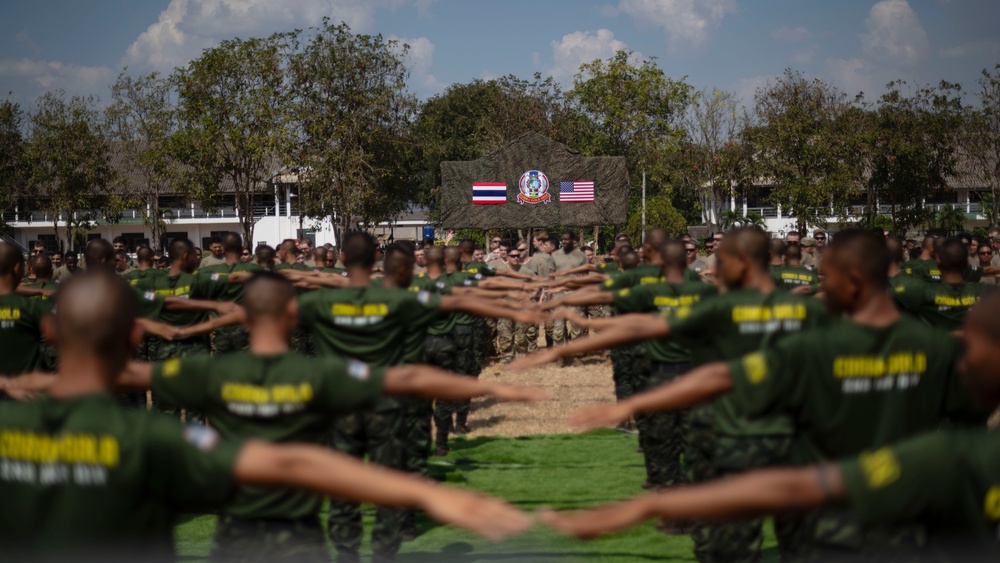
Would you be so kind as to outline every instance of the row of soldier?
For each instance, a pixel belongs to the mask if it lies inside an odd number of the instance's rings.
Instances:
[[[591,264],[576,247],[573,232],[563,233],[557,252],[543,234],[531,242],[554,263],[548,272],[521,274],[518,268],[499,271],[475,260],[475,244],[463,240],[457,248],[422,248],[426,269],[413,280],[415,253],[402,244],[389,248],[377,287],[369,277],[375,261],[374,242],[360,234],[353,237],[365,252],[350,254],[350,238],[344,248],[346,271],[296,265],[294,242],[278,248],[283,262],[276,267],[300,289],[348,286],[371,296],[348,303],[341,294],[318,291],[300,295],[295,309],[320,355],[359,356],[376,365],[406,348],[400,343],[426,339],[425,359],[467,375],[476,375],[482,358],[462,356],[483,348],[474,341],[486,332],[465,311],[537,328],[551,318],[562,345],[536,352],[510,365],[515,370],[611,347],[618,402],[580,412],[575,421],[585,427],[620,423],[635,417],[647,463],[647,488],[661,489],[767,466],[810,463],[855,456],[866,448],[882,447],[947,423],[977,425],[983,421],[953,374],[959,347],[940,329],[956,330],[983,290],[969,283],[969,249],[961,238],[926,244],[930,261],[903,263],[904,243],[878,234],[845,231],[823,252],[823,289],[796,263],[800,244],[775,244],[756,229],[740,229],[713,240],[712,265],[699,272],[692,240],[670,241],[660,229],[653,229],[637,251],[618,236],[612,262]],[[780,477],[797,477],[796,486],[818,485],[822,490],[807,499],[787,495],[745,500],[754,488],[725,489],[723,484],[688,489],[704,502],[658,502],[685,493],[669,490],[653,498],[575,515],[545,514],[546,522],[583,537],[618,528],[657,514],[670,517],[659,525],[665,533],[692,533],[700,560],[754,560],[761,544],[759,519],[725,526],[690,518],[783,509],[782,500],[800,508],[846,498],[856,502],[894,482],[873,486],[871,466],[894,460],[892,451],[880,450],[877,457],[793,474],[765,473],[745,477],[785,486]],[[911,522],[901,527],[861,527],[857,513],[822,511],[775,521],[783,554],[791,558],[821,552],[855,554],[859,548],[920,547],[927,530]],[[350,417],[333,439],[338,448],[396,467],[408,465],[394,454],[427,437],[428,403],[380,404],[367,415]],[[197,296],[214,303],[224,292],[242,293],[242,251],[238,236],[224,242],[225,264],[221,269],[199,268],[189,241],[171,244],[168,282],[136,281],[148,301],[156,295],[188,296],[184,308],[199,306]],[[405,301],[457,313],[446,317],[418,314],[401,330],[385,332],[390,302],[412,286]],[[360,521],[348,509],[342,519],[331,513],[331,536],[343,560],[355,558]],[[434,413],[440,449],[450,427],[463,426],[462,405],[440,400]],[[218,305],[215,321],[167,323],[192,330],[202,323],[219,338],[224,325],[247,313]],[[183,361],[157,369],[204,374],[216,367]],[[620,315],[610,318],[585,318],[579,307],[612,306]],[[964,331],[966,340],[984,333],[995,314],[970,317],[987,324]],[[542,286],[553,299],[526,306]],[[389,532],[389,549],[376,554],[390,559],[399,540]],[[981,364],[966,358],[965,364],[986,383]],[[686,413],[684,409],[713,399],[712,407]],[[187,355],[177,346],[165,355],[170,361]],[[396,425],[384,413],[394,412],[406,422]],[[355,338],[375,326],[377,338]],[[980,279],[997,275],[988,268],[980,268]],[[582,339],[583,328],[595,328],[599,333]],[[832,315],[825,312],[813,293],[824,299]],[[913,313],[919,320],[899,316],[899,309]],[[401,440],[398,428],[415,431]],[[398,447],[380,447],[398,440]]]

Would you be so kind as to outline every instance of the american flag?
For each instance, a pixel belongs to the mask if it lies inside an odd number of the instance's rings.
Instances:
[[[564,180],[560,182],[560,202],[594,202],[594,180],[580,180],[572,181]]]
[[[475,182],[472,187],[473,191],[473,204],[506,204],[507,199],[506,192],[506,183]]]

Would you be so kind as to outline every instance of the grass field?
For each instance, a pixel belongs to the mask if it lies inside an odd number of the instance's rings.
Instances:
[[[640,494],[644,471],[635,436],[607,430],[581,435],[563,434],[514,438],[488,437],[453,440],[451,456],[431,459],[432,476],[456,486],[467,487],[505,498],[529,511],[545,505],[560,508],[580,508]],[[656,532],[651,522],[626,532],[588,542],[567,539],[539,527],[520,537],[498,544],[492,544],[455,528],[439,526],[423,517],[417,522],[423,534],[414,541],[404,544],[398,559],[402,562],[448,562],[469,563],[479,561],[544,562],[599,561],[603,562],[660,561],[692,561],[691,542],[688,537],[669,537]],[[214,527],[214,516],[200,516],[189,519],[177,528],[178,553],[182,561],[202,560],[208,552]],[[769,529],[765,540],[765,560],[777,560],[773,535]],[[372,510],[366,510],[366,529],[370,531]]]

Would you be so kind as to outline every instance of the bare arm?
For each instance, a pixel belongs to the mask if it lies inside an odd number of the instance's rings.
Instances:
[[[164,299],[164,308],[168,310],[175,311],[213,312],[222,315],[232,312],[238,305],[232,302],[204,300],[175,297],[168,297]]]
[[[631,527],[649,518],[662,517],[673,519],[722,519],[807,509],[845,501],[847,496],[839,469],[833,465],[788,469],[773,469],[754,471],[733,477],[691,486],[679,487],[614,504],[573,513],[544,512],[539,516],[542,522],[562,533],[581,538],[590,538]]]
[[[204,322],[178,329],[178,338],[184,338],[199,334],[207,333],[222,327],[243,323],[246,319],[245,309],[240,306],[237,310],[217,317],[213,317]]]
[[[483,317],[504,318],[527,324],[539,324],[544,320],[544,316],[538,311],[517,311],[506,306],[507,304],[502,305],[480,299],[462,296],[446,296],[441,296],[441,309],[446,312],[461,311]]]
[[[29,297],[40,296],[48,297],[54,294],[56,290],[28,287],[23,286],[25,285],[18,285],[15,291],[17,294]]]
[[[552,277],[561,277],[587,273],[596,272],[596,266],[588,263],[570,269],[565,271],[553,271],[551,274]]]
[[[616,403],[606,403],[581,409],[571,415],[569,423],[583,430],[613,425],[629,419],[638,414],[677,410],[705,403],[732,390],[733,385],[728,363],[716,362],[699,367],[672,381]]]
[[[535,278],[529,274],[522,273],[513,271],[514,270],[497,270],[496,275],[500,277],[505,277],[522,280],[531,280]]]
[[[502,401],[532,402],[549,399],[549,393],[537,388],[514,385],[507,385],[461,376],[427,365],[403,365],[388,368],[386,372],[384,393],[391,395],[416,395],[429,398],[453,400],[468,399],[481,396],[490,396]]]
[[[599,291],[584,291],[574,292],[569,294],[545,303],[541,305],[542,310],[550,310],[562,306],[576,306],[597,305],[614,304],[614,296],[611,292]]]
[[[261,485],[281,485],[297,487],[356,502],[371,502],[379,505],[417,508],[425,511],[439,522],[457,525],[494,541],[526,531],[532,524],[530,517],[503,501],[475,493],[443,487],[427,479],[415,477],[373,465],[369,465],[345,455],[320,446],[291,444],[279,445],[250,440],[241,449],[234,468],[234,477],[241,483]]]
[[[669,325],[663,317],[655,315],[626,315],[618,318],[620,322],[614,326],[595,335],[580,339],[574,340],[567,344],[540,351],[523,357],[510,364],[507,369],[513,371],[522,370],[546,364],[562,358],[615,347],[634,342],[656,338],[661,338],[669,335]],[[621,319],[634,318],[635,322],[621,322]]]
[[[136,323],[142,327],[145,333],[159,337],[165,340],[172,340],[179,337],[180,329],[166,323],[145,318],[140,317],[136,319]]]

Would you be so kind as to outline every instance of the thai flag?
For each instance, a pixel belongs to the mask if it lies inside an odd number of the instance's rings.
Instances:
[[[497,204],[504,204],[508,201],[506,191],[507,187],[505,183],[497,183],[477,182],[472,185],[473,195],[473,204],[482,204],[486,205]]]
[[[594,180],[585,180],[569,181],[565,180],[560,182],[560,202],[594,202]]]

